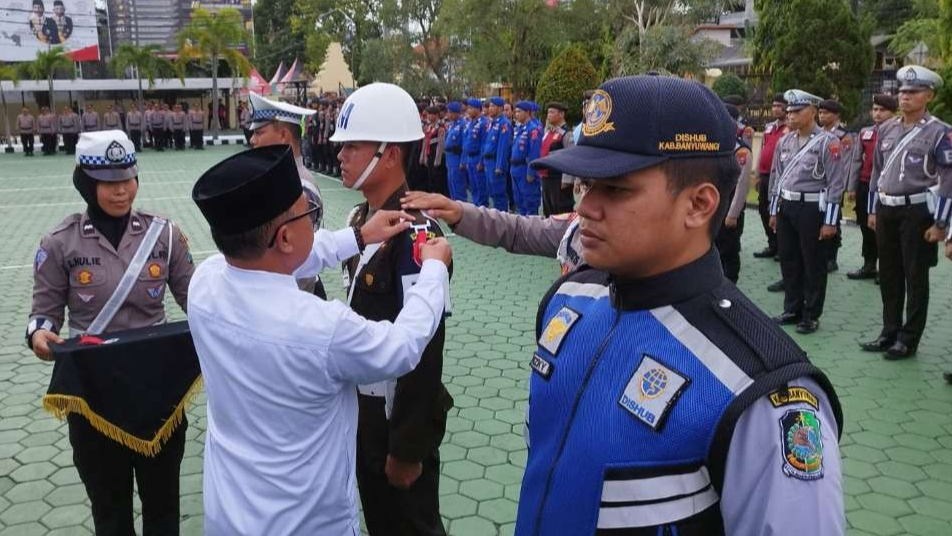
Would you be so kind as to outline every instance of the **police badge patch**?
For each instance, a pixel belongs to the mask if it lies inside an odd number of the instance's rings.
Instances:
[[[34,267],[35,265],[35,272],[38,272],[48,257],[48,253],[44,248],[39,248],[36,253]]]
[[[821,426],[815,412],[811,410],[788,410],[780,420],[781,438],[781,452],[783,460],[782,470],[786,476],[807,481],[821,479],[823,475],[823,448],[821,436]]]
[[[548,322],[537,344],[554,356],[556,356],[565,338],[572,327],[580,318],[581,314],[564,305]]]

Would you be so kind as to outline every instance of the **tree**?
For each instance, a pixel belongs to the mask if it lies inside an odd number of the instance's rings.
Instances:
[[[733,95],[741,97],[745,102],[748,98],[748,89],[745,83],[734,73],[728,72],[717,78],[714,83],[712,89],[718,96],[722,98]]]
[[[258,0],[254,7],[255,51],[255,65],[267,79],[282,61],[289,65],[297,58],[309,60],[311,55],[307,53],[308,29],[313,32],[313,19],[309,24],[296,24],[302,21],[300,17],[295,17],[295,0]],[[289,28],[289,13],[291,23]]]
[[[232,8],[223,9],[215,16],[201,8],[193,10],[189,24],[177,34],[180,72],[189,61],[208,62],[212,76],[213,110],[218,110],[220,98],[218,84],[219,66],[222,61],[229,66],[233,78],[239,77],[247,78],[251,70],[250,61],[234,47],[251,41],[245,30],[240,12]],[[220,129],[218,114],[212,113],[212,129],[216,137]]]
[[[845,0],[788,0],[781,2],[769,0],[754,0],[759,19],[753,40],[755,70],[771,74],[771,87],[774,92],[798,88],[825,98],[838,98],[846,109],[845,117],[851,117],[859,110],[862,91],[867,84],[874,60],[872,47],[869,42],[871,27],[861,24]],[[836,35],[836,39],[817,40],[817,36]]]
[[[14,87],[18,85],[20,77],[19,69],[15,66],[10,64],[4,65],[0,63],[0,81],[10,81]],[[12,139],[9,118],[7,114],[7,104],[5,99],[5,95],[0,86],[0,105],[2,107],[4,118],[4,140],[8,146],[12,145]]]
[[[382,11],[385,0],[295,0],[294,16],[298,21],[292,20],[292,26],[299,25],[303,28],[312,28],[316,25],[320,26],[319,33],[329,36],[336,36],[341,43],[351,71],[356,81],[363,80],[361,60],[364,56],[363,51],[366,44],[383,36],[383,18]],[[308,50],[308,68],[316,72],[321,66]],[[323,38],[317,37],[308,38],[310,45],[319,45]],[[322,63],[326,44],[320,58]]]
[[[163,50],[161,46],[153,44],[144,46],[140,46],[130,43],[122,43],[110,59],[109,67],[116,76],[123,77],[127,69],[132,68],[138,83],[138,108],[143,110],[143,78],[147,80],[148,88],[152,89],[157,78],[171,74],[174,70],[172,63],[168,60],[157,55]],[[184,80],[180,72],[180,78]]]
[[[858,12],[860,16],[867,17],[872,21],[873,27],[877,33],[892,34],[906,21],[914,17],[916,9],[913,1],[907,0],[861,0],[858,6]]]
[[[947,65],[952,64],[952,0],[918,0],[915,5],[916,15],[903,23],[897,30],[895,36],[891,41],[889,47],[893,52],[904,56],[908,54],[920,43],[924,43],[930,51],[931,61],[926,61],[937,67],[943,64]]]
[[[26,64],[22,67],[23,71],[29,77],[37,81],[46,80],[48,83],[49,99],[51,111],[56,109],[54,98],[54,77],[57,71],[65,72],[70,79],[75,79],[74,64],[67,54],[62,46],[54,46],[45,51],[38,51],[35,60]]]
[[[538,100],[542,103],[557,101],[567,105],[569,109],[566,119],[569,124],[574,124],[581,120],[581,111],[577,104],[581,102],[584,91],[597,87],[599,82],[598,75],[594,67],[585,55],[584,50],[579,44],[568,47],[552,60],[541,77],[536,94]]]
[[[642,34],[633,27],[626,28],[618,41],[616,52],[616,70],[618,75],[638,75],[652,70],[682,76],[697,76],[702,73],[705,65],[715,57],[720,47],[719,43],[706,39],[691,39],[692,27],[683,24],[679,25],[653,25]]]

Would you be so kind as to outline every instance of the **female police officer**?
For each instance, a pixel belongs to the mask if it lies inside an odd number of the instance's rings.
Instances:
[[[40,359],[52,360],[50,344],[64,342],[58,335],[64,323],[64,307],[69,309],[69,335],[148,327],[165,321],[163,298],[167,284],[179,305],[185,310],[187,289],[194,268],[185,237],[175,224],[151,213],[132,208],[138,188],[138,172],[134,147],[124,132],[117,130],[83,133],[77,148],[77,164],[72,181],[87,205],[85,212],[72,214],[43,237],[36,255],[33,300],[26,342]],[[68,415],[69,435],[75,465],[89,495],[97,535],[134,535],[132,503],[133,476],[137,481],[142,507],[144,534],[178,534],[179,498],[179,469],[184,450],[186,423],[182,422],[155,457],[145,457],[98,432],[81,414]],[[109,299],[115,294],[127,293],[124,299]]]

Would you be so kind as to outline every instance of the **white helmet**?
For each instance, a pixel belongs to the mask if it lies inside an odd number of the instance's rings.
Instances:
[[[370,141],[400,143],[416,141],[424,137],[419,112],[413,98],[404,90],[398,86],[386,83],[374,83],[358,89],[348,97],[342,106],[338,115],[335,132],[330,139],[331,142]]]
[[[359,141],[380,142],[374,157],[350,188],[358,190],[375,168],[389,143],[403,143],[421,140],[424,136],[419,113],[413,98],[404,90],[398,86],[386,83],[373,83],[357,90],[348,97],[341,108],[337,118],[335,133],[330,138],[330,142],[342,142]]]

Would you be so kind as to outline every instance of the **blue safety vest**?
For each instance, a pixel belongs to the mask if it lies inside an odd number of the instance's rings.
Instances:
[[[621,283],[602,271],[584,268],[559,280],[544,298],[538,314],[538,347],[531,361],[530,402],[527,418],[529,453],[520,496],[516,535],[528,536],[614,534],[723,534],[719,500],[728,446],[738,418],[750,404],[792,380],[810,375],[825,389],[841,429],[841,412],[831,385],[822,372],[808,362],[804,353],[724,277],[715,249],[693,263],[649,280]]]

